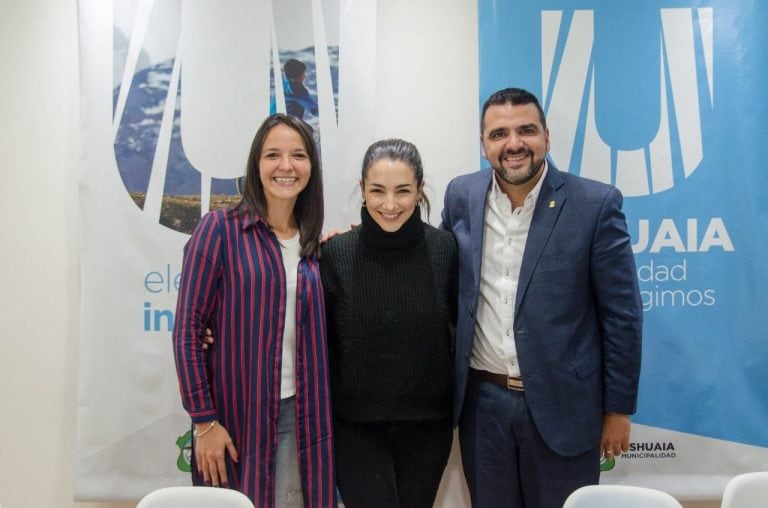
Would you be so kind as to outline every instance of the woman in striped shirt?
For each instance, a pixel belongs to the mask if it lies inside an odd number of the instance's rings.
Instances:
[[[193,422],[193,483],[231,487],[246,493],[257,506],[332,506],[335,501],[333,454],[324,302],[317,259],[323,216],[322,173],[310,126],[295,117],[279,114],[268,117],[256,133],[248,158],[244,196],[237,207],[205,214],[185,248],[173,341],[182,401]],[[217,342],[204,352],[201,342],[206,326],[212,329]]]

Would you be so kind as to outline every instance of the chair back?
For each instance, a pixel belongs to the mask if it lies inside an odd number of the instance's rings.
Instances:
[[[664,492],[653,489],[640,487],[619,485],[592,485],[580,488],[573,492],[567,499],[563,508],[682,508],[681,504],[672,496]]]
[[[181,486],[161,488],[149,493],[138,503],[137,508],[255,508],[249,498],[240,492],[235,490],[224,488]]]
[[[768,471],[739,474],[728,482],[725,488],[721,505],[721,508],[763,508],[768,506]]]

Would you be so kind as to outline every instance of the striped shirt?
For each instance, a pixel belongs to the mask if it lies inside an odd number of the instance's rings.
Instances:
[[[228,477],[232,486],[249,496],[256,506],[274,506],[275,473],[280,391],[283,333],[285,322],[286,276],[278,241],[264,220],[244,211],[232,209],[211,212],[204,216],[185,247],[173,337],[174,351],[183,405],[195,423],[216,419],[227,429],[238,450],[240,461],[236,464],[227,458]],[[324,303],[317,259],[304,257],[298,264],[296,294],[296,339],[295,368],[297,436],[305,507],[336,505]],[[202,350],[201,340],[206,326],[213,330],[217,342],[206,352]],[[203,479],[193,466],[193,483],[202,484]]]

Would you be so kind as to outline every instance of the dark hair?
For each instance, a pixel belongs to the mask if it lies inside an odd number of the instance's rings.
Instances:
[[[377,141],[368,147],[363,159],[361,177],[364,182],[372,165],[377,162],[383,160],[399,161],[404,163],[412,169],[417,183],[417,188],[423,183],[423,167],[421,158],[417,148],[414,144],[400,139],[394,138]],[[426,216],[429,217],[430,209],[430,203],[422,189],[422,196],[418,203],[426,212]]]
[[[545,114],[536,96],[526,90],[518,88],[506,88],[493,93],[485,102],[482,109],[481,120],[481,134],[484,130],[484,122],[486,111],[490,106],[510,104],[517,105],[534,104],[537,108],[542,126],[546,130],[547,127]]]
[[[306,65],[302,62],[298,60],[294,59],[290,59],[284,64],[284,69],[286,76],[289,80],[294,80],[304,74],[306,70]]]
[[[277,113],[266,118],[256,133],[251,146],[246,168],[246,175],[242,199],[238,207],[267,219],[267,203],[260,175],[259,163],[264,143],[270,131],[278,125],[285,125],[298,133],[302,140],[311,165],[310,177],[306,186],[300,193],[295,204],[293,213],[299,228],[301,251],[301,256],[310,256],[318,253],[324,215],[323,182],[319,153],[313,139],[313,129],[303,121],[293,116]]]

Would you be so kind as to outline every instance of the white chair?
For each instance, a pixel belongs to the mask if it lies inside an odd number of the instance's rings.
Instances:
[[[728,482],[724,490],[721,508],[763,508],[768,506],[768,471],[739,474]]]
[[[138,503],[137,508],[255,508],[249,498],[240,492],[232,489],[209,487],[180,486],[163,488],[150,492]]]
[[[681,504],[672,496],[659,490],[640,487],[617,485],[592,485],[580,488],[573,492],[566,500],[563,508],[682,508]]]

